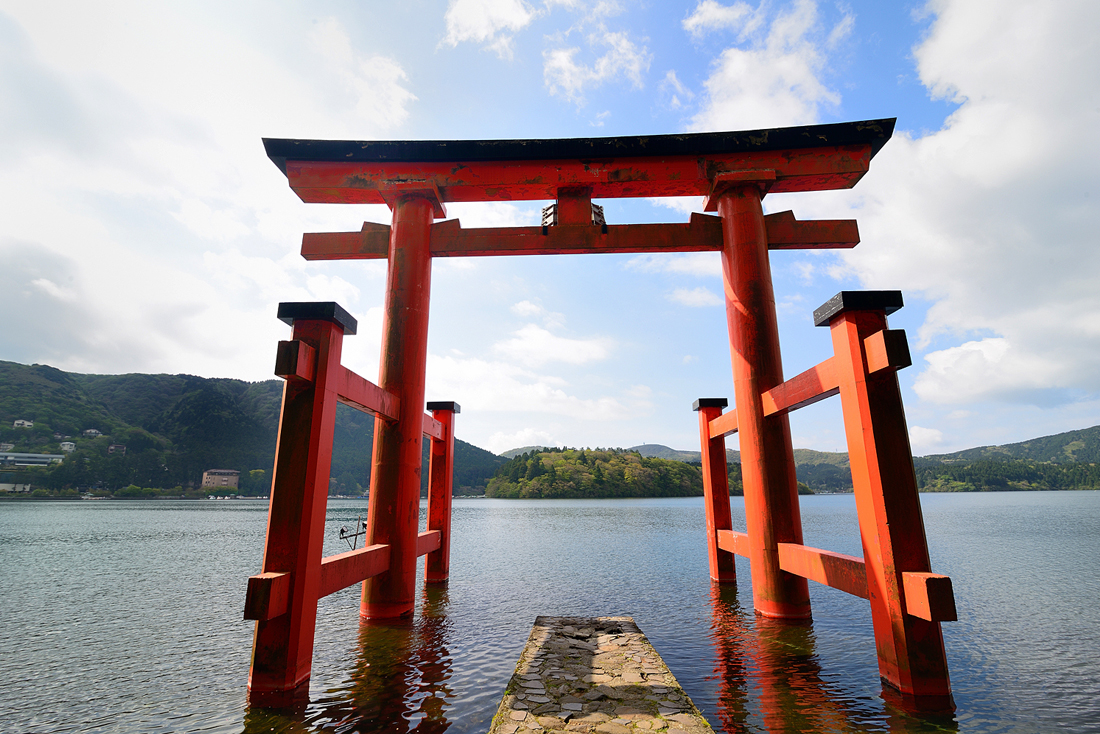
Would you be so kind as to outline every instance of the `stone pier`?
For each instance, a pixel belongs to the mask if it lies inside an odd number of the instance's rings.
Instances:
[[[539,617],[536,622],[492,723],[489,734],[534,734],[540,732],[595,732],[599,734],[636,734],[640,732],[660,732],[664,734],[714,734],[710,727],[631,617]]]

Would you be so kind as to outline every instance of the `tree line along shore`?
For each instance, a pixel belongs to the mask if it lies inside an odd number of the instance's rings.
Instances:
[[[204,497],[213,494],[260,497],[269,493],[282,386],[280,379],[257,382],[178,375],[81,375],[45,366],[0,362],[0,451],[60,455],[63,461],[42,466],[0,465],[0,497],[70,498],[80,496],[127,498]],[[674,450],[660,445],[614,448],[525,447],[498,455],[456,439],[455,495],[507,498],[661,497],[702,495],[702,480],[698,452]],[[1070,490],[1100,488],[1100,426],[1003,446],[991,446],[914,459],[918,485],[922,491]],[[374,418],[342,405],[338,407],[329,492],[336,496],[362,496],[369,487]],[[801,493],[839,493],[853,491],[847,454],[796,449],[795,457]],[[234,490],[201,487],[202,472],[216,468],[240,471],[239,487]],[[728,457],[730,494],[741,494],[739,454],[730,449]],[[10,488],[31,486],[30,492],[10,492]]]

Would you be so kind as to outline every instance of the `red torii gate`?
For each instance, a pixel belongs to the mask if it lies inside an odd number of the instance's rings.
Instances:
[[[783,380],[768,249],[852,248],[859,240],[855,221],[797,221],[790,211],[764,216],[760,200],[768,193],[852,188],[867,171],[872,158],[892,135],[894,119],[754,131],[587,139],[474,141],[329,141],[264,139],[265,149],[304,203],[386,203],[392,210],[392,226],[365,223],[359,232],[303,235],[302,255],[307,259],[388,259],[380,381],[377,387],[339,366],[340,339],[355,323],[337,304],[282,304],[279,317],[294,324],[294,341],[281,343],[277,373],[287,378],[263,573],[250,579],[245,618],[258,619],[250,683],[253,693],[291,690],[309,679],[317,598],[363,580],[361,615],[366,618],[398,617],[413,612],[417,556],[429,553],[428,582],[447,579],[453,403],[429,405],[435,419],[412,407],[423,405],[431,261],[432,257],[549,254],[717,251],[721,252],[737,410],[723,414],[726,399],[699,399],[710,577],[718,583],[734,582],[734,553],[751,558],[755,610],[768,618],[804,619],[810,616],[807,578],[870,599],[881,678],[907,696],[950,698],[950,685],[939,622],[956,618],[950,579],[931,572],[896,370],[910,364],[903,332],[886,329],[886,315],[902,306],[899,292],[843,292],[815,312],[815,322],[832,329],[835,356],[791,380]],[[788,411],[840,393],[864,551],[862,559],[803,546]],[[324,560],[320,556],[332,414],[338,399],[377,415],[366,548]],[[705,214],[692,214],[688,224],[607,225],[592,198],[706,196]],[[446,202],[553,200],[541,227],[463,229],[457,220],[443,221]],[[739,432],[748,532],[732,530],[723,437]],[[417,533],[422,440],[425,433],[434,437],[428,532]]]

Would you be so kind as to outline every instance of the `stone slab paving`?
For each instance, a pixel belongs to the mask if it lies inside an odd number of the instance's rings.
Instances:
[[[538,617],[489,730],[491,734],[547,734],[557,732],[611,734],[641,734],[648,731],[663,734],[714,734],[710,727],[631,617]]]

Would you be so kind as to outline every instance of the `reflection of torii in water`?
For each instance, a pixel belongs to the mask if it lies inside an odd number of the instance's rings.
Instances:
[[[770,618],[803,619],[811,616],[806,578],[870,599],[882,679],[908,696],[949,698],[950,688],[939,622],[955,618],[950,579],[931,573],[896,372],[909,363],[904,333],[886,329],[886,315],[901,306],[900,292],[844,292],[815,312],[815,322],[832,330],[835,356],[787,382],[783,378],[768,249],[850,248],[859,242],[855,221],[798,222],[790,211],[764,216],[760,200],[768,193],[850,189],[868,171],[871,159],[893,133],[893,119],[759,131],[565,140],[355,142],[265,139],[266,150],[304,203],[386,203],[392,210],[392,226],[365,223],[359,232],[304,235],[302,253],[306,259],[388,259],[380,382],[375,386],[339,366],[340,342],[356,322],[336,304],[282,304],[280,317],[294,324],[294,340],[280,347],[280,374],[288,377],[263,574],[250,579],[247,615],[258,621],[249,689],[256,693],[291,690],[309,678],[317,597],[363,580],[361,615],[371,619],[412,614],[417,557],[428,553],[428,582],[447,579],[451,423],[456,404],[432,404],[433,418],[422,415],[432,257],[500,255],[714,251],[721,252],[737,410],[723,414],[725,399],[699,399],[710,571],[716,583],[734,581],[734,553],[751,558],[755,611]],[[841,395],[865,559],[804,547],[787,412],[837,393]],[[330,410],[338,399],[377,414],[366,547],[322,562],[315,518],[326,488],[308,479],[327,475],[332,436]],[[592,198],[706,196],[705,214],[693,214],[688,224],[607,225],[595,214]],[[457,220],[443,221],[446,202],[549,200],[557,202],[540,227],[463,229]],[[733,532],[726,483],[724,436],[739,432],[748,532]],[[434,436],[428,533],[417,534],[421,436]],[[308,433],[308,455],[299,454]]]

